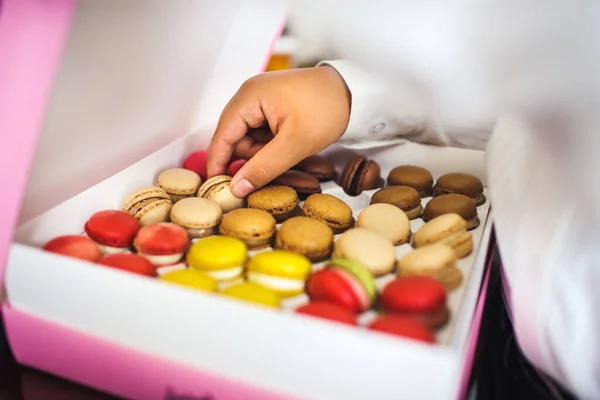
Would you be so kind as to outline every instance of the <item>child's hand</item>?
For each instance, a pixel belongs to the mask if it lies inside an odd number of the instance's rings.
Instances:
[[[238,197],[245,197],[254,190],[266,184],[305,158],[327,147],[340,137],[347,127],[350,111],[350,94],[341,76],[330,66],[264,73],[246,81],[224,109],[209,148],[208,176],[223,174],[233,154],[246,158],[252,157],[236,175],[232,181],[232,192]],[[262,127],[269,129],[275,137],[266,143],[248,134],[250,129]]]

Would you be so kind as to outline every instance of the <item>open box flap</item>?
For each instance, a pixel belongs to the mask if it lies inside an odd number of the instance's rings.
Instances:
[[[3,89],[0,99],[0,141],[2,182],[8,182],[8,207],[1,208],[0,255],[0,283],[5,269],[6,253],[18,215],[33,154],[39,134],[39,142],[22,205],[20,221],[30,219],[145,157],[171,141],[217,120],[221,110],[243,81],[264,69],[274,40],[283,27],[287,3],[278,0],[201,2],[194,0],[103,0],[57,0],[50,2],[31,0],[5,0],[0,18],[0,85]],[[201,137],[199,143],[208,143],[209,137]]]

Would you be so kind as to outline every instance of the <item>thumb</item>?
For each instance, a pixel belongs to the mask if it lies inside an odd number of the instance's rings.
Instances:
[[[231,187],[232,193],[239,198],[245,197],[255,190],[265,185],[280,175],[285,172],[309,155],[307,149],[303,146],[298,146],[297,142],[291,139],[294,137],[282,130],[239,170],[232,180]]]

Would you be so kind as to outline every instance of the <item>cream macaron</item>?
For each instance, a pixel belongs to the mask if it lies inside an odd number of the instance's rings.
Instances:
[[[189,197],[181,200],[174,204],[171,210],[170,217],[172,222],[183,227],[187,230],[190,239],[196,239],[210,236],[218,234],[217,226],[221,221],[223,213],[219,204],[212,200],[195,197]]]
[[[424,224],[415,234],[413,240],[413,245],[417,248],[434,244],[443,244],[451,247],[459,258],[464,258],[472,252],[473,246],[472,234],[467,231],[467,222],[459,215],[455,213],[449,213],[437,217]]]
[[[362,210],[358,216],[356,226],[371,230],[389,239],[395,245],[400,245],[408,242],[411,234],[410,225],[410,221],[406,213],[399,208],[393,205],[385,203],[377,203],[369,206]]]
[[[246,199],[240,199],[234,196],[231,191],[230,186],[232,178],[225,175],[219,175],[209,179],[199,188],[198,197],[212,200],[218,203],[221,207],[224,214],[236,209],[242,208],[246,206]]]
[[[435,244],[416,249],[404,255],[398,262],[398,276],[407,276],[418,275],[431,276],[439,280],[448,291],[456,289],[461,283],[463,278],[462,273],[456,266],[457,256],[453,249],[448,246],[440,244]]]
[[[196,172],[182,168],[172,168],[163,171],[158,175],[156,185],[168,193],[173,203],[175,203],[187,197],[195,196],[202,182],[201,177]]]
[[[129,195],[123,203],[122,210],[135,217],[140,223],[143,226],[155,223],[164,222],[168,222],[170,213],[173,203],[168,193],[159,187],[148,187],[137,190]]]
[[[393,271],[396,265],[396,258],[395,247],[389,239],[365,228],[352,228],[343,233],[334,245],[334,257],[350,259],[361,262],[369,271],[374,276],[379,276],[384,275]]]

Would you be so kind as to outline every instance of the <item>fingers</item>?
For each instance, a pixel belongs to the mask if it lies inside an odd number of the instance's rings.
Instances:
[[[262,149],[265,145],[265,143],[258,143],[250,137],[246,136],[240,140],[235,147],[234,154],[237,158],[241,158],[247,160],[251,158]]]
[[[231,186],[232,192],[235,196],[240,198],[246,196],[256,189],[263,186],[295,165],[306,156],[303,146],[298,146],[293,139],[289,132],[281,131],[242,167],[232,180]]]
[[[227,166],[230,161],[237,144],[244,138],[249,128],[261,127],[265,120],[260,104],[260,100],[255,97],[248,97],[240,94],[238,98],[234,99],[226,108],[222,114],[217,127],[210,144],[207,168],[207,172],[209,177],[225,173]]]

